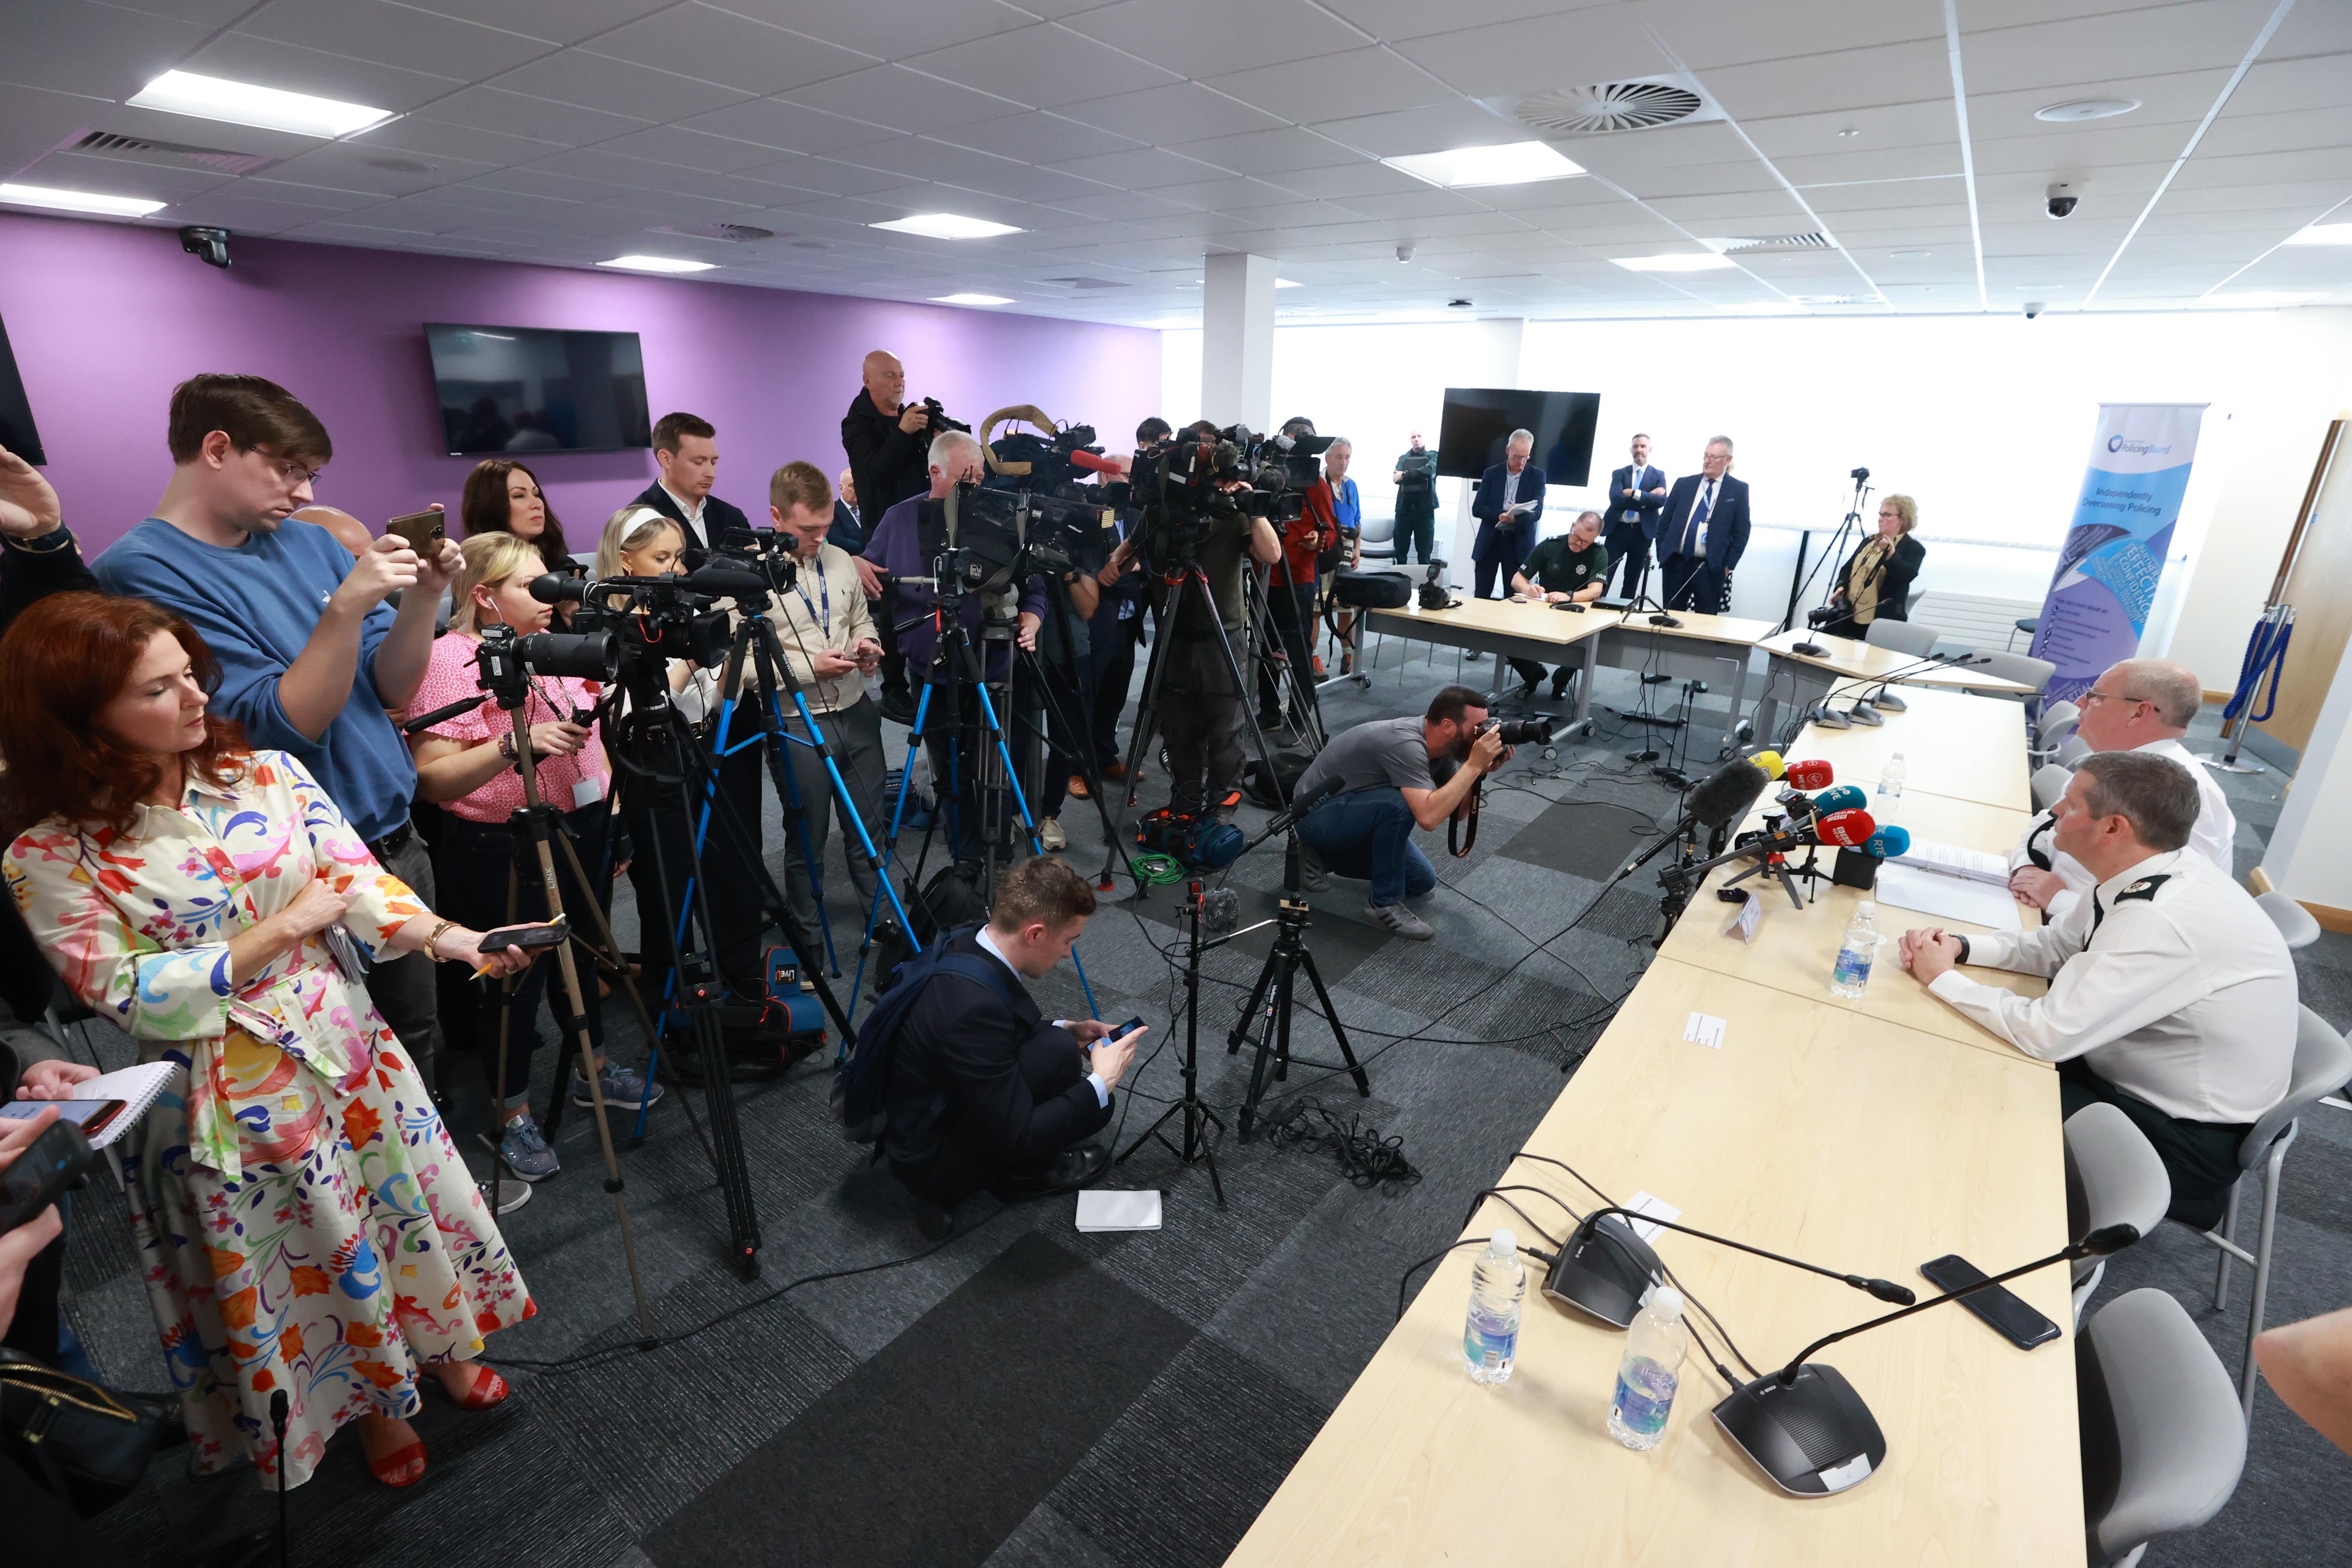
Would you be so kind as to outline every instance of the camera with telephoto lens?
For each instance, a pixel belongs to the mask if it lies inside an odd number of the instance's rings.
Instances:
[[[579,679],[610,684],[618,678],[621,655],[616,638],[607,630],[519,634],[509,625],[482,626],[477,659],[479,689],[491,693],[500,707],[519,707],[527,699],[531,677]]]
[[[948,431],[970,432],[971,427],[947,416],[940,402],[935,397],[925,397],[919,405],[927,411],[926,423],[921,433],[934,437]]]
[[[692,590],[677,576],[615,576],[593,581],[549,574],[532,581],[530,595],[542,603],[576,605],[572,618],[573,635],[608,633],[617,645],[624,668],[656,668],[670,658],[688,658],[703,668],[715,668],[725,661],[731,642],[732,622],[727,611],[712,607],[726,595]]]
[[[1505,746],[1513,747],[1527,744],[1548,745],[1552,740],[1553,721],[1548,715],[1531,718],[1512,720],[1490,718],[1476,727],[1474,735],[1483,735],[1491,731],[1496,733]]]

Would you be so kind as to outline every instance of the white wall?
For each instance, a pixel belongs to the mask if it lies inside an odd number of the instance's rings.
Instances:
[[[2038,601],[2071,515],[2100,402],[2208,402],[2197,468],[2174,550],[2182,611],[2169,647],[2215,690],[2230,688],[2328,420],[2352,403],[2352,310],[2309,308],[2285,311],[1829,319],[1534,322],[1524,328],[1517,384],[1603,395],[1591,486],[1556,490],[1546,510],[1549,530],[1598,496],[1635,429],[1652,434],[1655,459],[1672,474],[1693,471],[1708,437],[1731,434],[1759,526],[1833,528],[1849,505],[1851,468],[1868,465],[1876,489],[1914,495],[1930,550],[1922,588]],[[1474,369],[1494,357],[1475,323],[1279,328],[1275,337],[1276,416],[1302,412],[1356,442],[1368,515],[1391,505],[1386,464],[1416,423],[1433,433],[1445,385],[1477,384]],[[1736,582],[1734,610],[1777,619],[1786,601],[1797,536],[1759,531]],[[1199,406],[1199,333],[1170,333],[1163,343],[1163,413],[1180,424]],[[1444,537],[1457,499],[1445,495]]]

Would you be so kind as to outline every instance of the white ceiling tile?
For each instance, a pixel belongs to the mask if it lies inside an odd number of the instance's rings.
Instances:
[[[456,125],[407,114],[378,129],[332,146],[371,158],[413,154],[437,164],[444,160],[496,166],[526,161],[558,150],[566,143],[555,140],[521,136]]]
[[[1237,53],[1270,64],[1298,61],[1360,46],[1367,41],[1358,30],[1333,21],[1328,14],[1307,0],[1188,0],[1178,17],[1162,0],[1123,0],[1069,17],[1066,26],[1183,76],[1199,79],[1229,69]]]
[[[1922,41],[1836,51],[1801,58],[1722,66],[1699,73],[1701,81],[1718,104],[1736,118],[1781,117],[1815,112],[1825,104],[1878,105],[1918,102],[1950,94],[1949,62],[1944,40]],[[1979,89],[1971,67],[1969,83],[1972,98]]]
[[[2234,183],[2262,184],[2336,179],[2347,193],[2352,193],[2352,159],[2342,147],[2223,157],[2197,156],[2189,161],[2174,182],[2172,189],[2202,189]]]
[[[1777,159],[1839,153],[1957,143],[1958,121],[1948,90],[1921,102],[1740,120],[1739,128],[1766,157]],[[1985,125],[1977,122],[1973,98],[1970,132],[1979,138],[1988,134]]]
[[[2171,212],[2229,212],[2245,209],[2275,207],[2303,211],[2314,216],[2336,205],[2351,194],[2340,177],[2310,181],[2253,182],[2205,188],[2175,186],[2168,190],[2161,210]]]
[[[1302,128],[1286,127],[1171,144],[1171,150],[1235,173],[1275,176],[1295,171],[1323,169],[1362,163],[1361,154]]]
[[[914,133],[938,131],[1001,118],[1021,108],[1019,104],[897,65],[880,65],[777,95],[788,101]]]
[[[1302,199],[1297,194],[1265,182],[1239,176],[1223,176],[1210,180],[1155,188],[1152,194],[1204,210],[1229,211],[1299,205]]]
[[[1074,119],[1143,141],[1158,143],[1196,140],[1275,127],[1283,122],[1276,117],[1191,82],[1177,82],[1118,96],[1065,105],[1063,110]]]
[[[1103,194],[1084,195],[1055,202],[1054,205],[1079,216],[1104,220],[1136,220],[1182,215],[1191,211],[1181,205],[1145,192],[1106,190]]]
[[[1459,102],[1362,115],[1315,123],[1313,129],[1377,158],[1511,142],[1528,139],[1528,128],[1475,103]]]
[[[843,161],[896,173],[906,177],[960,183],[966,176],[983,178],[992,172],[1019,165],[1013,161],[919,137],[905,136],[872,144],[843,155]]]
[[[830,153],[887,139],[889,133],[875,126],[775,99],[745,100],[676,121],[679,127],[785,151],[808,154]]]
[[[2352,150],[2352,104],[2279,112],[2224,113],[2212,126],[2197,148],[2197,157],[2227,156],[2324,148]],[[2347,96],[2352,96],[2352,74],[2347,74]],[[2344,167],[2352,172],[2352,155],[2347,155]]]
[[[1560,152],[1587,169],[1621,184],[1634,185],[1654,171],[1671,168],[1745,162],[1760,171],[1763,167],[1733,126],[1717,121],[1675,124],[1647,131],[1590,137],[1558,142]]]
[[[1758,5],[1748,0],[1654,0],[1644,8],[1668,43],[1689,67],[1700,68],[1923,39],[1943,39],[1944,26],[1940,7],[1931,4],[1885,4],[1871,0],[1848,0],[1835,5],[1820,0],[1801,5]]]
[[[378,163],[407,160],[408,155],[369,142],[329,143],[273,166],[267,172],[269,178],[327,185],[390,196],[443,185],[495,171],[496,163],[439,154],[431,159],[414,159],[430,165],[423,172],[381,168]],[[541,155],[560,149],[540,143],[533,155]]]
[[[855,71],[875,63],[875,58],[695,1],[606,33],[581,46],[588,52],[767,96]]]
[[[1108,192],[1109,186],[1034,165],[1000,161],[999,164],[981,173],[959,175],[950,184],[1022,202],[1057,204]]]
[[[568,145],[585,145],[652,124],[652,119],[621,114],[606,107],[588,107],[504,89],[478,84],[431,103],[415,117],[427,121]]]
[[[449,16],[561,44],[573,44],[675,4],[677,0],[399,0],[407,8]]]
[[[2185,3],[2136,7],[2126,20],[2111,16],[2064,18],[1985,32],[1969,30],[1963,10],[1963,61],[1971,95],[2079,83],[2085,62],[2095,62],[2102,77],[2146,76],[2196,68],[2241,58],[2275,7],[2275,0],[2189,0]]]
[[[536,38],[378,0],[270,0],[257,13],[236,24],[240,33],[436,75],[488,76],[549,52],[558,46]]]
[[[439,194],[448,195],[466,190],[517,194],[570,202],[591,202],[629,188],[615,181],[592,178],[534,166],[495,170],[457,185],[441,187]]]
[[[23,172],[29,184],[151,200],[178,201],[234,184],[234,176],[210,169],[142,164],[133,161],[58,151],[33,160]]]
[[[741,100],[747,95],[740,90],[622,59],[573,49],[541,58],[494,79],[495,86],[516,92],[659,122],[680,119]]]
[[[96,116],[106,113],[112,106],[87,98],[20,87],[0,93],[0,176],[14,175],[34,160],[90,128]]]
[[[2047,129],[2036,134],[1975,141],[1973,147],[1975,165],[1979,176],[2039,174],[2047,181],[2068,180],[2116,163],[2157,163],[2178,158],[2195,129],[2194,125],[2160,123],[2135,126],[2120,121],[2102,131],[2095,122],[2081,126]]]
[[[1286,121],[1305,123],[1357,116],[1373,108],[1395,110],[1456,101],[1456,93],[1431,74],[1388,48],[1364,47],[1326,57],[1309,66],[1267,65],[1204,77],[1204,84]]]
[[[835,0],[712,0],[722,8],[882,59],[902,58],[919,49],[934,49],[1031,26],[1036,16],[997,0],[859,0],[855,4],[841,4]]]
[[[1659,73],[1675,68],[1675,62],[1650,36],[1638,5],[1622,5],[1594,7],[1483,27],[1461,28],[1397,45],[1398,53],[1428,69],[1463,93],[1484,99]]]
[[[2264,59],[2250,68],[2222,115],[2224,121],[2240,113],[2263,113],[2339,106],[2347,97],[2346,82],[2352,81],[2352,54],[2337,54],[2287,60]]]
[[[454,76],[423,73],[231,32],[219,37],[184,60],[185,68],[202,74],[395,110],[412,110],[462,88],[464,81]],[[215,123],[181,116],[182,122],[192,125]],[[462,70],[463,61],[452,61],[451,68]]]
[[[685,168],[714,172],[736,172],[773,163],[775,149],[669,125],[643,129],[596,145],[597,151]]]
[[[940,140],[1031,163],[1055,163],[1069,159],[1139,149],[1142,143],[1053,113],[1034,110],[956,127],[940,134]]]
[[[9,6],[5,22],[5,48],[0,50],[0,81],[33,88],[112,99],[127,98],[204,42],[211,30],[207,26],[71,0],[47,0],[44,4]]]
[[[1444,5],[1432,5],[1425,0],[1324,0],[1330,10],[1376,37],[1390,40],[1414,38],[1463,27],[1545,16],[1597,0],[1454,0]]]
[[[1960,150],[1956,139],[1942,143],[1899,148],[1864,149],[1777,158],[1771,165],[1790,183],[1801,188],[1816,185],[1958,174],[1963,172]]]
[[[891,172],[866,168],[829,158],[812,156],[798,156],[740,172],[746,177],[782,186],[840,196],[855,195],[887,189],[903,183],[903,176]]]
[[[1136,91],[1176,81],[1175,75],[1056,25],[1042,24],[902,58],[901,62],[921,71],[1032,107],[1052,109],[1108,94]]]
[[[2288,14],[2265,51],[2265,59],[2280,60],[2297,57],[2352,54],[2352,11],[2340,5],[2300,5]]]
[[[1361,160],[1350,163],[1326,168],[1283,171],[1280,181],[1285,186],[1308,195],[1344,202],[1354,196],[1406,193],[1432,188],[1423,182],[1374,161]],[[1570,182],[1551,182],[1555,188]]]
[[[1223,170],[1157,147],[1140,147],[1133,151],[1093,155],[1055,162],[1049,166],[1068,174],[1119,188],[1145,191],[1158,185],[1180,184],[1217,177]]]
[[[1804,203],[1824,216],[1848,212],[1876,211],[1902,207],[1938,206],[1956,202],[1965,205],[1967,194],[1963,181],[1957,177],[1903,180],[1812,188],[1801,194]]]
[[[331,216],[341,209],[319,204],[260,198],[242,194],[243,182],[232,182],[229,185],[187,198],[154,215],[154,222],[182,225],[217,225],[246,234],[266,235]]]
[[[1400,218],[1486,210],[1491,210],[1486,204],[1456,193],[1426,187],[1420,191],[1354,197],[1342,205],[1362,218]]]

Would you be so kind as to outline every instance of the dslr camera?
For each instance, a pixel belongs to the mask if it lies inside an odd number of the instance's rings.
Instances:
[[[527,699],[532,676],[594,680],[609,685],[618,679],[621,656],[618,641],[610,631],[600,629],[565,633],[549,631],[520,635],[509,625],[483,626],[477,659],[479,689],[490,693],[501,708],[519,708]],[[564,582],[551,575],[540,581]]]
[[[1546,745],[1552,741],[1553,721],[1548,715],[1523,719],[1507,720],[1491,717],[1476,727],[1473,734],[1482,736],[1489,732],[1497,733],[1503,744],[1511,748],[1525,744]]]

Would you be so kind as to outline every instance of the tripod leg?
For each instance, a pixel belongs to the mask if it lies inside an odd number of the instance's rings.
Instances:
[[[1342,1057],[1361,1097],[1369,1098],[1370,1093],[1368,1076],[1355,1055],[1338,1011],[1321,979],[1311,952],[1301,949],[1300,960]]]
[[[1264,1037],[1256,1040],[1250,1083],[1240,1114],[1239,1131],[1244,1142],[1250,1137],[1257,1106],[1262,1097],[1268,1057],[1276,1043],[1275,1023],[1267,1016]],[[1259,1022],[1265,997],[1276,982],[1281,962],[1278,950],[1269,953],[1240,1023],[1229,1037],[1229,1055],[1236,1051],[1249,1030]]]

